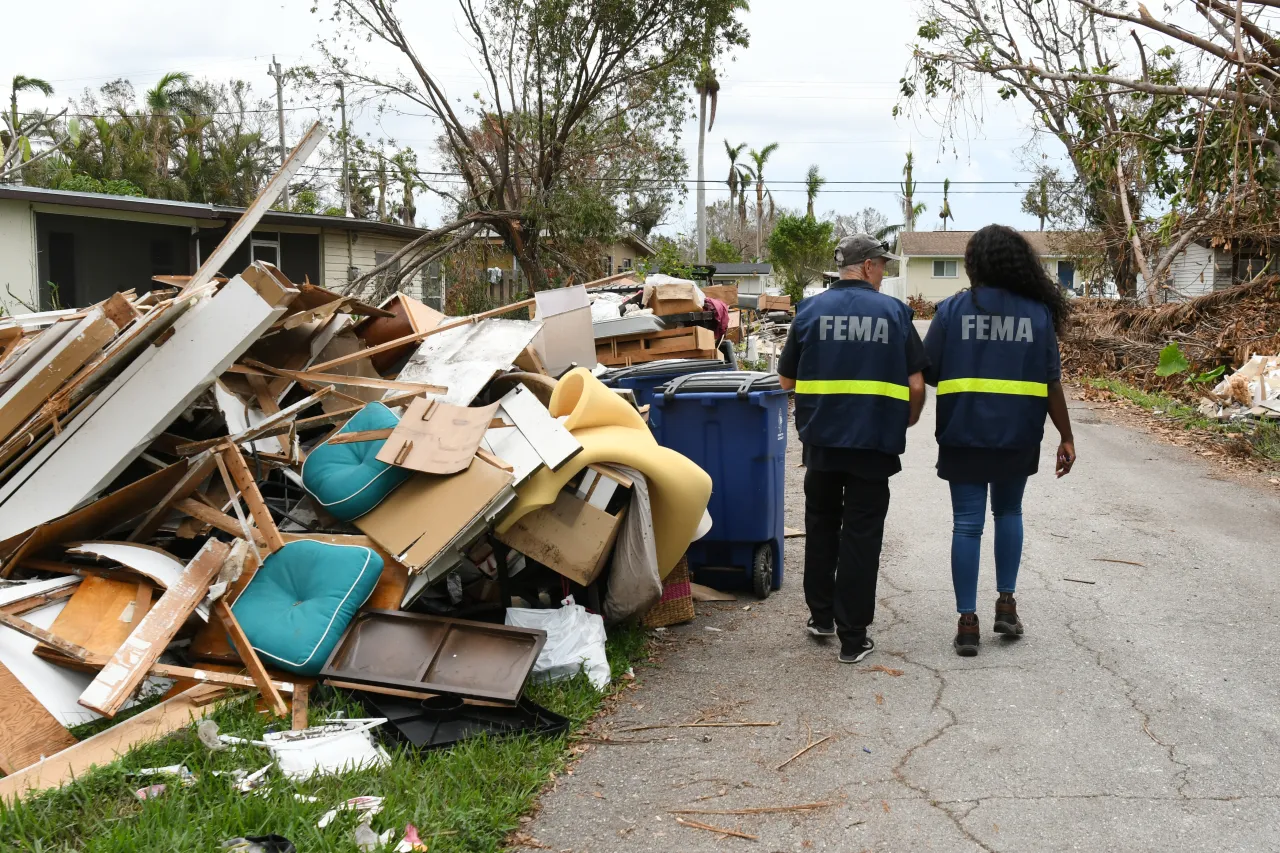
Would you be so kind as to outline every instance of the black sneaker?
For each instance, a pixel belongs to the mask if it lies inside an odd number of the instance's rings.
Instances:
[[[979,621],[976,614],[962,614],[959,618],[956,637],[953,641],[953,645],[958,655],[968,657],[977,655],[980,642],[980,634]]]
[[[852,664],[862,662],[875,648],[875,642],[869,637],[864,637],[860,643],[843,643],[838,659],[842,663]]]
[[[807,624],[807,630],[813,636],[819,638],[826,638],[834,636],[836,632],[834,621],[824,623],[817,621],[814,617],[809,617]]]

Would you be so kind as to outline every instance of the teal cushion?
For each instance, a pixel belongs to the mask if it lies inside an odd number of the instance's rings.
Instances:
[[[369,512],[410,476],[412,472],[377,460],[376,456],[385,443],[385,439],[332,445],[326,441],[311,451],[302,466],[303,486],[328,512],[341,521],[349,522]],[[388,407],[379,402],[372,402],[352,417],[338,433],[394,428],[400,420]]]
[[[353,618],[377,585],[383,566],[382,557],[367,547],[331,544],[312,540],[297,540],[267,557],[231,609],[249,641],[267,665],[304,675],[317,675]]]

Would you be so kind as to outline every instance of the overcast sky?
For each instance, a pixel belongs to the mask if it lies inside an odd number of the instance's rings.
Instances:
[[[718,119],[708,141],[709,201],[726,197],[724,139],[758,148],[775,141],[781,144],[765,171],[778,203],[792,208],[805,205],[801,181],[812,163],[831,181],[819,198],[818,210],[851,213],[872,205],[899,222],[895,193],[907,149],[915,150],[920,194],[930,209],[918,223],[920,230],[936,229],[942,179],[952,179],[953,229],[973,229],[994,221],[1032,229],[1037,224],[1019,211],[1022,188],[1009,183],[1028,177],[1020,149],[1030,139],[1025,112],[989,96],[984,123],[949,145],[940,144],[940,128],[929,119],[894,119],[891,113],[917,25],[915,0],[755,0],[746,19],[752,44],[722,66]],[[19,4],[5,13],[9,33],[49,33],[48,37],[10,38],[0,56],[0,81],[19,73],[48,79],[58,90],[49,105],[63,106],[68,97],[123,76],[141,93],[166,71],[184,70],[201,77],[248,79],[262,97],[275,92],[266,68],[273,52],[284,66],[316,62],[316,38],[332,31],[326,21],[310,12],[310,0],[230,0],[195,6],[150,0],[129,0],[126,10],[105,14],[100,0],[52,0],[44,4]],[[451,0],[423,0],[399,5],[421,57],[458,96],[468,96],[480,82],[458,29],[457,7]],[[423,166],[436,128],[420,117],[377,118],[371,108],[349,114],[356,131],[394,137],[418,149]],[[673,210],[663,231],[691,230],[694,216],[691,191],[686,206]],[[315,112],[291,97],[290,123],[300,124]],[[684,137],[693,175],[697,123],[690,120]],[[438,222],[440,207],[429,204],[419,217]],[[39,100],[27,95],[21,103],[34,106]],[[380,65],[388,57],[369,54]]]

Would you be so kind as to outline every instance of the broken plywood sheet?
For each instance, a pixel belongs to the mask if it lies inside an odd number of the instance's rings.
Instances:
[[[485,407],[452,406],[435,399],[414,399],[376,456],[380,462],[430,474],[453,474],[468,468],[498,408],[498,403]]]
[[[141,621],[136,605],[138,583],[103,578],[91,575],[86,577],[48,630],[57,637],[84,648],[88,651],[106,657],[114,655]],[[37,646],[37,654],[57,661],[63,656],[49,646]]]
[[[7,537],[66,513],[101,491],[222,373],[282,311],[297,291],[275,276],[254,266],[188,311],[173,327],[174,333],[164,342],[139,354],[128,368],[94,399],[93,403],[0,488],[0,537]]]
[[[349,355],[365,348],[364,342],[350,328],[344,328],[330,340],[326,344],[317,354],[311,363],[323,363],[340,357]],[[369,359],[359,359],[351,362],[330,368],[330,372],[334,374],[375,379],[382,378]],[[343,390],[348,397],[353,397],[367,403],[382,399],[384,393],[381,389],[355,386],[347,386]],[[336,396],[328,396],[322,402],[325,413],[332,413],[350,407],[350,403]]]
[[[0,696],[4,697],[0,707],[0,772],[11,774],[74,745],[77,741],[71,734],[22,684],[7,667],[0,663]]]
[[[54,665],[33,654],[38,641],[6,628],[0,628],[0,661],[62,726],[72,726],[98,719],[99,715],[85,709],[77,703],[78,697],[92,680],[93,675]],[[0,589],[0,605],[21,599],[43,591],[52,591],[65,584],[78,582],[78,578],[59,578]],[[49,630],[68,602],[64,599],[25,614],[22,618],[39,628]]]
[[[162,589],[169,589],[179,581],[185,567],[183,562],[162,549],[144,544],[117,542],[85,542],[76,547],[69,549],[69,553],[91,555],[113,561],[129,568],[150,579]],[[209,615],[208,605],[202,602],[197,608],[197,613],[203,621],[208,621]]]
[[[515,360],[532,341],[542,324],[536,321],[489,319],[445,331],[426,339],[410,359],[397,378],[401,382],[422,383],[447,387],[448,391],[442,395],[435,395],[443,402],[461,406],[468,406],[497,372],[511,368]]]

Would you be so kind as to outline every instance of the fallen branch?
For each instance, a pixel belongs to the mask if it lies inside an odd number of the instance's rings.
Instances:
[[[1147,567],[1143,563],[1117,559],[1103,558],[1093,558],[1093,561],[1112,563],[1142,567]]]
[[[725,836],[730,836],[755,841],[759,840],[758,836],[745,833],[734,830],[711,825],[692,820],[688,820],[677,817],[676,822],[684,826],[710,832],[713,832]]]
[[[891,668],[880,664],[871,666],[862,668],[858,671],[865,674],[877,672],[881,672],[894,677],[899,677],[904,675],[904,670]]]
[[[836,806],[838,802],[832,801],[819,802],[782,806],[717,810],[703,809],[684,809],[670,810],[670,814],[683,815],[737,815],[741,816],[816,810]]]
[[[816,747],[832,739],[834,736],[826,736],[815,742],[810,743],[788,759],[776,767],[775,770],[780,770]]]

